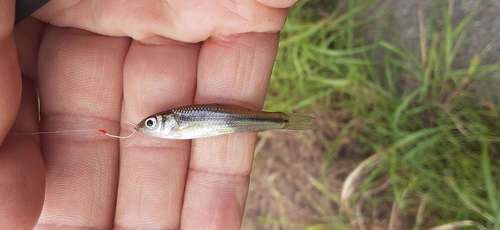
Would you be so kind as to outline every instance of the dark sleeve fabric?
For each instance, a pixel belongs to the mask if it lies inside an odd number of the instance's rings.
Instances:
[[[29,16],[48,2],[50,1],[48,0],[16,0],[15,19],[15,24],[19,23],[21,21],[27,17]]]

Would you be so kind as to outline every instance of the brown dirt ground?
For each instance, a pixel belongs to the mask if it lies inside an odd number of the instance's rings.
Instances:
[[[316,119],[318,129],[311,131],[296,132],[292,131],[270,131],[261,133],[256,149],[256,154],[252,171],[245,215],[242,226],[243,230],[264,229],[302,229],[312,226],[325,224],[334,222],[338,223],[339,228],[350,222],[345,215],[339,215],[339,201],[334,199],[339,198],[344,179],[363,158],[354,153],[359,149],[347,138],[343,141],[339,151],[334,150],[332,162],[325,172],[325,168],[328,151],[332,151],[331,147],[324,143],[332,143],[341,130],[341,125],[337,125],[345,122],[348,116],[339,112],[331,111]]]

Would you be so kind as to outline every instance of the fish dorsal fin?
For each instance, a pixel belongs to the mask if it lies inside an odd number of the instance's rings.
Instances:
[[[254,110],[241,106],[228,104],[214,103],[210,105],[216,108],[226,109],[239,110],[249,111],[253,111]]]

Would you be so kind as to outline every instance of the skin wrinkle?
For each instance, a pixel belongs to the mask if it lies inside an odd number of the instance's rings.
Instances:
[[[239,43],[238,50],[236,51],[237,55],[239,62],[238,60],[235,76],[237,76],[233,78],[233,84],[237,84],[237,82],[245,82],[241,85],[246,88],[245,89],[239,91],[241,92],[239,93],[248,92],[248,85],[245,86],[245,85],[247,78],[245,72],[247,70],[247,62],[248,56],[251,56],[251,54],[244,56],[245,50],[241,43]],[[248,68],[248,69],[252,70],[252,68]],[[247,75],[250,76],[251,78],[251,75]]]
[[[240,5],[241,4],[236,1],[230,1],[222,3],[226,3],[231,6],[226,6],[226,4],[221,4],[228,14],[232,16],[231,18],[237,18],[239,22],[238,21],[238,26],[242,26],[243,24],[245,25],[244,28],[247,29],[249,24],[250,24],[251,20],[245,15],[246,11],[240,9],[245,9],[244,7],[242,8],[239,7]]]
[[[254,58],[256,56],[248,54],[243,58],[240,58],[243,60],[239,66],[238,70],[242,70],[240,71],[243,72],[247,69],[250,69],[250,71],[247,75],[251,77],[245,78],[240,79],[243,83],[243,87],[245,87],[246,88],[240,92],[249,92],[253,86],[252,84],[249,84],[251,80],[255,75],[255,69],[253,68],[247,68],[254,66],[255,63]],[[257,50],[257,46],[254,42],[254,47],[247,47],[251,50]],[[242,52],[240,47],[240,55],[241,53],[245,53],[247,52]],[[248,43],[243,45],[248,46]]]
[[[147,39],[137,40],[132,40],[135,42],[139,43],[141,46],[150,47],[154,48],[158,46],[167,47],[180,48],[187,49],[191,49],[196,52],[199,51],[200,47],[200,43],[187,43],[173,40],[165,38],[166,37],[157,36],[157,35],[151,37]]]
[[[243,154],[244,158],[243,157],[242,164],[245,165],[251,165],[252,161],[253,163],[253,158],[254,154],[251,155],[247,154]],[[245,139],[243,143],[239,144],[238,144],[235,142],[232,143],[232,149],[236,149],[240,147],[241,146],[247,146],[249,145],[248,141],[250,140],[246,139]],[[249,175],[250,173],[250,171],[246,172],[242,174]],[[255,141],[253,141],[253,146],[255,146]],[[254,135],[257,136],[257,134]]]
[[[253,158],[252,157],[251,161],[248,161],[249,157],[254,156],[253,151],[255,144],[251,145],[253,146],[245,145],[243,144],[247,141],[250,141],[254,143],[255,143],[256,135],[257,134],[243,134],[245,135],[253,137],[251,138],[245,138],[243,143],[234,141],[234,140],[227,143],[229,149],[233,149],[233,151],[236,149],[251,149],[251,153],[247,153],[243,151],[239,152],[236,152],[236,154],[242,154],[243,158],[238,162],[233,162],[236,163],[240,163],[237,166],[243,169],[245,169],[241,172],[246,175],[249,175],[251,171],[251,164],[253,160]],[[229,145],[237,147],[238,148],[229,148]]]

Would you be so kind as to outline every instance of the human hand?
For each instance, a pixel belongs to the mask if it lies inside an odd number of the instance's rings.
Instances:
[[[31,18],[17,25],[14,32],[19,57],[18,61],[11,33],[14,16],[14,0],[0,2],[0,136],[0,209],[0,229],[32,228],[36,224],[36,229],[52,229],[57,226],[69,229],[145,228],[150,229],[239,229],[243,215],[256,136],[255,134],[238,134],[188,141],[159,140],[138,134],[129,139],[119,140],[99,135],[97,130],[103,128],[114,134],[118,133],[129,134],[132,129],[125,121],[137,122],[147,116],[162,110],[188,104],[215,102],[237,104],[254,109],[261,109],[277,50],[278,32],[286,18],[286,9],[293,1],[176,1],[75,1],[53,0],[33,15],[47,24]],[[35,133],[40,126],[43,131],[93,129],[95,133],[72,133],[50,134],[42,136],[7,134],[12,126],[11,132]],[[36,87],[39,89],[41,121],[38,121]],[[24,76],[21,101],[21,80],[19,67]]]

